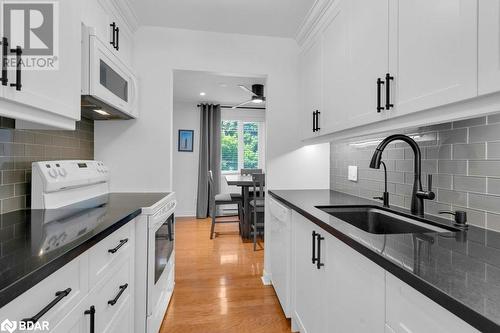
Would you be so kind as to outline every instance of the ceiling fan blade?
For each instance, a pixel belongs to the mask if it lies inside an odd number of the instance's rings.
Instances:
[[[238,87],[239,87],[245,91],[250,93],[250,94],[254,95],[254,92],[250,89],[246,87],[243,85],[238,85]]]
[[[251,100],[244,102],[237,105],[232,106],[232,109],[235,109],[239,107],[243,106],[252,102],[252,100]]]

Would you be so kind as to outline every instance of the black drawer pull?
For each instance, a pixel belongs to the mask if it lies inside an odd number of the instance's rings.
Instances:
[[[322,266],[324,266],[324,263],[321,263],[321,241],[324,240],[324,236],[323,238],[319,233],[316,234],[318,242],[317,247],[317,257],[316,261],[317,269],[321,269]]]
[[[109,300],[108,303],[109,305],[114,306],[117,302],[125,290],[127,289],[128,285],[129,284],[123,284],[125,285],[122,285],[118,288],[120,289],[118,293],[113,300]]]
[[[22,48],[18,45],[15,49],[11,49],[10,52],[16,54],[16,83],[11,83],[10,85],[11,87],[15,87],[17,91],[20,91],[22,87],[21,78],[21,72],[22,58],[21,60],[22,52]]]
[[[112,33],[110,44],[114,47],[112,48],[116,48],[116,23],[114,22],[110,24],[111,30],[111,35]]]
[[[376,106],[377,113],[380,113],[382,109],[383,111],[385,107],[381,106],[381,85],[385,84],[384,83],[384,81],[380,78],[378,78],[377,81],[377,108]]]
[[[8,82],[7,67],[7,58],[9,49],[8,47],[9,45],[7,37],[3,37],[1,42],[2,46],[2,55],[1,62],[2,60],[1,71],[1,77],[0,81],[2,85],[6,86]]]
[[[70,293],[72,289],[68,288],[62,291],[57,291],[55,294],[56,298],[53,300],[39,312],[34,316],[30,318],[23,319],[22,321],[25,322],[30,322],[35,323],[45,314]]]
[[[119,244],[114,248],[113,249],[109,249],[108,252],[113,254],[117,252],[124,244],[128,242],[128,238],[120,240]]]
[[[394,107],[394,104],[391,104],[390,101],[390,81],[395,79],[395,78],[388,73],[387,73],[385,78],[386,90],[386,104],[385,109],[388,110],[392,107]]]
[[[92,305],[89,310],[85,310],[84,313],[86,315],[90,315],[90,328],[89,332],[91,333],[95,333],[95,316],[96,310],[95,312],[95,307],[96,306]]]
[[[116,43],[115,48],[118,52],[119,48],[119,31],[120,33],[119,27],[116,27],[115,32],[116,30]]]
[[[318,234],[314,231],[312,231],[312,263],[315,264],[317,260],[316,255],[316,237]]]

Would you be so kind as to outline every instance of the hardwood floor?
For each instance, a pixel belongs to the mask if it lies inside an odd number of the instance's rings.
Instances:
[[[252,243],[243,243],[237,232],[237,224],[216,224],[216,231],[224,232],[213,240],[209,240],[210,220],[198,220],[191,218],[177,218],[176,225],[176,282],[174,293],[160,331],[161,333],[212,332],[268,332],[273,333],[290,332],[290,323],[284,316],[272,286],[264,286],[261,281],[264,250],[253,252]]]

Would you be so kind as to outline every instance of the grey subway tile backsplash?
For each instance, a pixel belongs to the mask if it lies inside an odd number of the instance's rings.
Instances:
[[[435,200],[425,202],[426,213],[437,215],[440,210],[467,210],[470,224],[493,230],[500,231],[500,113],[493,115],[400,131],[415,138],[421,148],[422,156],[422,183],[425,189],[427,185],[427,174],[433,174],[433,186],[437,196]],[[331,189],[371,199],[374,196],[380,196],[383,188],[383,171],[369,169],[369,162],[377,143],[373,142],[386,136],[378,133],[372,137],[355,138],[338,142],[331,142]],[[405,143],[400,142],[387,146],[382,157],[388,168],[388,188],[392,205],[410,208],[413,180],[413,153]],[[347,169],[348,165],[358,165],[358,182],[347,181]]]
[[[62,159],[94,159],[94,144],[93,140],[94,124],[92,120],[84,119],[77,123],[76,131],[48,130],[26,130],[16,129],[14,119],[0,117],[0,172],[1,176],[0,187],[0,212],[4,213],[30,207],[31,175],[31,165],[33,161]]]

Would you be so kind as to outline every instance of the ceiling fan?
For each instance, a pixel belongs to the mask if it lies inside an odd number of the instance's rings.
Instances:
[[[238,88],[239,87],[245,91],[250,93],[252,95],[251,99],[242,103],[232,106],[232,109],[237,109],[235,108],[241,107],[249,103],[260,104],[264,103],[266,101],[266,97],[264,95],[264,85],[260,84],[253,84],[251,90],[245,86],[243,85],[238,85]]]

